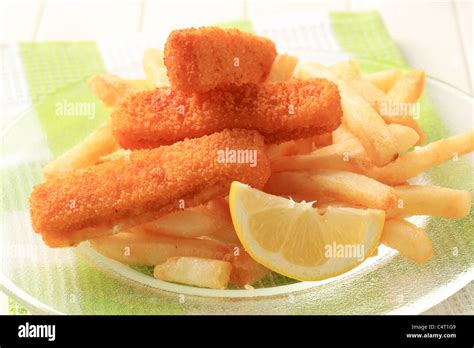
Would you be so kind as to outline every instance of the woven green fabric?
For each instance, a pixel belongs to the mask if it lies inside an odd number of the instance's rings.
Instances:
[[[375,71],[379,70],[377,65],[369,63],[365,64],[364,59],[368,59],[396,65],[402,67],[406,67],[402,54],[391,38],[386,29],[385,25],[378,12],[371,11],[369,12],[332,12],[330,15],[332,27],[340,45],[347,52],[349,52],[357,58],[362,59],[361,65],[363,70],[367,72]]]
[[[107,118],[108,113],[99,101],[90,92],[85,82],[91,75],[105,71],[101,56],[94,42],[47,42],[45,43],[20,43],[20,52],[27,77],[30,93],[32,97],[38,118],[45,133],[51,150],[54,156],[59,155],[81,140]],[[68,137],[59,136],[66,128],[68,132]]]
[[[12,300],[10,299],[8,299],[8,306],[9,314],[12,315],[27,315],[31,314],[28,310],[18,304]]]

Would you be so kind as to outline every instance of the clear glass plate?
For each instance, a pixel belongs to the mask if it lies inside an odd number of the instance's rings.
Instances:
[[[389,248],[380,245],[378,256],[367,260],[354,270],[337,277],[318,282],[298,282],[273,274],[257,284],[255,290],[208,290],[160,281],[151,277],[145,268],[131,268],[101,256],[88,247],[87,242],[74,249],[50,249],[43,244],[39,235],[32,231],[29,218],[28,198],[33,185],[41,181],[40,168],[52,158],[33,107],[20,115],[2,131],[2,162],[1,166],[2,192],[0,250],[0,288],[10,297],[34,313],[99,314],[379,314],[388,313],[407,314],[420,313],[445,299],[460,289],[474,278],[474,245],[473,212],[466,218],[454,220],[418,216],[410,221],[426,228],[433,241],[435,256],[421,266],[406,260]],[[421,104],[421,123],[431,140],[473,128],[473,98],[435,79],[427,78],[424,100]],[[473,189],[472,156],[467,156],[434,168],[413,181],[469,190]],[[64,90],[57,91],[55,98],[74,95],[74,89],[81,86],[73,85]],[[68,129],[57,129],[56,137],[68,137]]]

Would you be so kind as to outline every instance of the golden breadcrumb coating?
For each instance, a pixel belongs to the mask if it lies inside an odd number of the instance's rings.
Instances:
[[[258,188],[264,185],[270,174],[270,164],[264,152],[264,139],[257,131],[236,130],[227,130],[197,139],[188,139],[170,146],[164,146],[156,149],[135,151],[122,158],[76,171],[35,186],[30,197],[30,210],[33,229],[41,234],[46,244],[52,247],[71,246],[81,241],[112,233],[112,227],[127,228],[153,219],[165,213],[185,207],[190,207],[204,203],[213,198],[226,196],[233,180],[246,183]],[[242,152],[239,158],[234,150],[248,150]]]
[[[249,84],[219,89],[200,94],[188,94],[165,87],[150,91],[139,92],[128,97],[112,112],[112,124],[114,136],[122,147],[131,149],[150,148],[174,143],[185,138],[194,138],[231,128],[255,129],[264,136],[267,143],[278,142],[317,135],[335,130],[340,125],[342,114],[339,91],[335,84],[323,79],[294,80],[284,82],[257,85]]]
[[[164,61],[172,88],[178,90],[186,92],[202,92],[232,84],[239,85],[247,83],[263,83],[270,72],[273,61],[277,54],[274,43],[269,39],[242,32],[236,29],[223,29],[216,27],[204,27],[197,29],[193,28],[174,31],[170,33],[165,46],[164,55]]]

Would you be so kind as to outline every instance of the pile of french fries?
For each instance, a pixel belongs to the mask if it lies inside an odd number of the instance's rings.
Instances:
[[[425,145],[426,137],[413,115],[406,114],[406,108],[390,109],[383,106],[418,102],[424,87],[424,72],[417,70],[406,72],[394,69],[366,75],[361,75],[357,62],[351,60],[326,67],[316,63],[299,64],[292,76],[298,78],[325,78],[338,84],[344,115],[341,126],[332,133],[329,141],[320,136],[313,141],[312,150],[305,144],[295,142],[282,144],[272,147],[270,155],[272,159],[272,175],[265,188],[269,193],[291,197],[296,200],[316,201],[316,207],[323,211],[328,205],[378,209],[386,211],[386,219],[380,243],[399,251],[402,256],[421,264],[433,256],[432,242],[427,232],[404,219],[412,216],[423,215],[450,218],[459,218],[468,215],[471,207],[471,195],[469,191],[451,189],[432,185],[410,185],[407,181],[436,165],[449,161],[474,150],[474,131],[470,131]]]
[[[426,231],[403,219],[417,214],[451,218],[463,217],[469,213],[471,205],[471,192],[435,186],[410,185],[407,181],[433,166],[474,150],[474,135],[472,131],[423,146],[425,135],[413,116],[389,113],[383,108],[384,103],[416,103],[424,89],[424,73],[420,71],[404,72],[394,69],[368,75],[361,75],[357,62],[349,61],[326,67],[316,63],[299,64],[297,59],[288,55],[278,55],[273,66],[267,82],[285,81],[291,78],[304,78],[321,77],[335,82],[339,87],[344,115],[342,125],[333,132],[310,138],[293,140],[281,144],[267,145],[267,153],[272,163],[272,175],[265,188],[266,192],[299,200],[316,201],[315,206],[322,211],[331,205],[385,210],[386,218],[381,243],[397,250],[406,258],[421,263],[433,256],[432,242]],[[209,201],[206,205],[176,211],[151,222],[114,235],[98,238],[90,241],[91,246],[103,255],[127,264],[154,266],[154,276],[159,279],[196,286],[218,289],[226,288],[229,283],[248,288],[267,274],[269,270],[254,261],[243,249],[233,227],[227,198]],[[83,141],[44,168],[44,178],[50,179],[77,169],[127,156],[131,151],[119,148],[112,135],[108,121]],[[106,74],[92,76],[88,82],[91,91],[109,107],[113,107],[129,93],[168,85],[168,80],[161,50],[149,49],[144,53],[143,66],[148,80],[126,80]]]

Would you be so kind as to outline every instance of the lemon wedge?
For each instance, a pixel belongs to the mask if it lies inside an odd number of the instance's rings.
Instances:
[[[239,182],[232,182],[229,198],[230,209],[234,226],[240,240],[247,252],[259,263],[274,271],[294,279],[308,281],[321,280],[341,274],[355,267],[373,254],[380,240],[385,218],[385,212],[380,210],[328,207],[323,214],[313,207],[311,202],[295,202],[289,199],[264,193]]]

